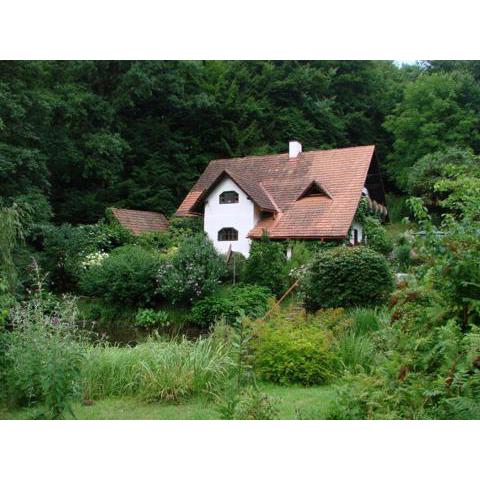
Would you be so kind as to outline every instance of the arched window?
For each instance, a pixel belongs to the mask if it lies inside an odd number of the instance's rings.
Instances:
[[[237,241],[238,239],[238,231],[233,228],[230,227],[226,228],[222,228],[218,233],[218,241]]]
[[[219,203],[221,204],[225,204],[238,203],[239,201],[239,196],[237,192],[233,191],[226,191],[222,193],[221,193],[219,197]]]

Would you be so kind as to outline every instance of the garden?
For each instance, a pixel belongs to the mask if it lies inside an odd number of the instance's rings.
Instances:
[[[480,419],[480,195],[479,152],[480,85],[478,61],[432,61],[400,68],[387,61],[186,62],[113,61],[5,62],[0,70],[0,419],[111,419],[115,418],[266,419]],[[307,150],[375,144],[387,193],[388,218],[384,225],[361,199],[354,222],[362,224],[367,243],[353,247],[341,242],[256,240],[247,259],[236,253],[228,259],[217,253],[197,218],[175,218],[172,214],[210,160],[282,152],[287,138],[299,137]],[[156,211],[169,216],[170,226],[167,232],[135,235],[121,226],[111,214],[110,206]]]
[[[480,368],[479,294],[480,280],[476,266],[480,255],[478,210],[480,178],[472,174],[469,164],[445,164],[436,181],[405,203],[411,213],[392,234],[361,201],[355,219],[363,224],[369,244],[353,247],[339,243],[271,241],[267,236],[253,243],[248,260],[237,253],[229,260],[217,253],[196,219],[174,219],[168,232],[133,236],[106,214],[106,218],[93,225],[40,228],[30,223],[29,211],[17,206],[1,209],[2,274],[0,286],[1,316],[0,352],[3,418],[98,418],[343,419],[418,419],[479,418]],[[34,232],[41,247],[27,259],[26,238]],[[296,282],[299,286],[279,304],[278,299]],[[285,249],[291,246],[293,255],[287,262]],[[426,207],[435,199],[435,209]]]

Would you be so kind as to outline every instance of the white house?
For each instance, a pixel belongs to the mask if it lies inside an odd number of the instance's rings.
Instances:
[[[211,162],[175,213],[180,216],[203,215],[205,231],[219,252],[226,253],[230,248],[248,257],[252,240],[257,239],[265,232],[274,240],[302,239],[317,240],[349,239],[352,245],[364,241],[361,225],[354,222],[354,216],[362,195],[367,197],[371,207],[386,217],[384,190],[373,146],[303,152],[301,144],[295,141],[289,143],[289,152],[284,154],[216,160]]]

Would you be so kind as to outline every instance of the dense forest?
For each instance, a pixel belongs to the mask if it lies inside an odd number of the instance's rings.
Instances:
[[[375,144],[389,192],[408,193],[410,168],[423,156],[450,145],[480,151],[480,62],[442,61],[424,62],[399,68],[393,62],[383,61],[20,61],[0,62],[0,200],[5,208],[14,203],[30,205],[36,223],[91,223],[97,221],[109,206],[156,210],[171,215],[210,159],[285,151],[288,139],[299,138],[306,150],[369,144]]]

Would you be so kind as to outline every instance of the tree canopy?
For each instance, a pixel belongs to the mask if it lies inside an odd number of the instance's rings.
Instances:
[[[38,223],[46,222],[79,224],[95,222],[109,206],[156,210],[170,215],[211,159],[285,151],[289,140],[296,137],[308,149],[375,144],[389,189],[407,192],[409,168],[422,157],[450,147],[467,148],[479,154],[480,67],[478,62],[427,62],[400,68],[386,61],[17,61],[0,63],[0,192],[4,206],[20,203],[29,204]]]

